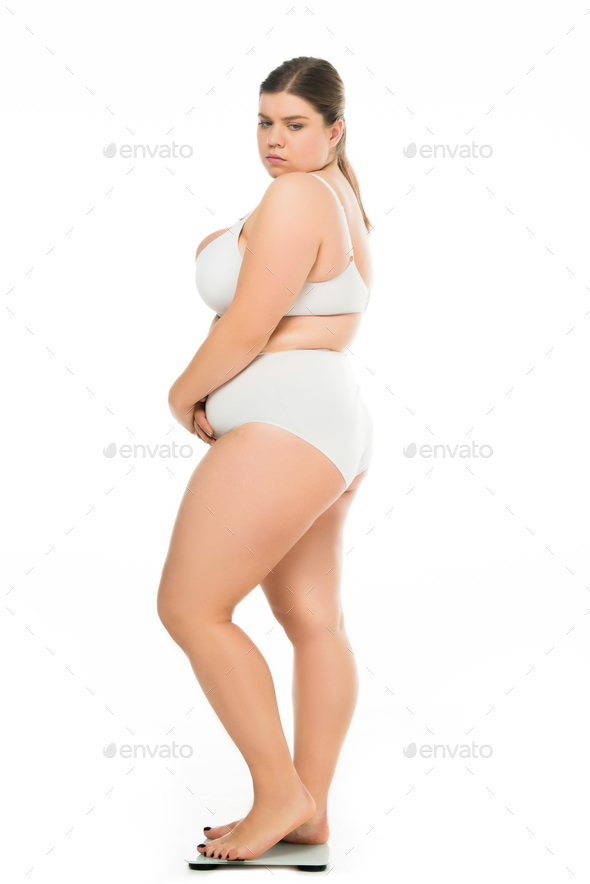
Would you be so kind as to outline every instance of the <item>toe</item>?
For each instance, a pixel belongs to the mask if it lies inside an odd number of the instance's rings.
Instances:
[[[223,824],[219,826],[204,828],[203,830],[206,837],[213,840],[231,833],[240,820],[236,820],[229,824]]]

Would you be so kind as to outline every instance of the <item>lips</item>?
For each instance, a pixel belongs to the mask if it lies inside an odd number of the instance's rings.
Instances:
[[[274,159],[283,160],[284,162],[284,158],[280,157],[277,155],[269,154],[271,155],[267,155],[267,159]]]

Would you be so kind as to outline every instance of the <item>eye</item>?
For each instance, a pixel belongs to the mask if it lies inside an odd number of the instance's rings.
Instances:
[[[261,127],[266,127],[266,125],[270,125],[270,122],[266,121],[262,121],[257,124]],[[295,127],[295,131],[297,131],[301,128],[303,128],[304,127],[300,124],[289,124],[294,127]]]

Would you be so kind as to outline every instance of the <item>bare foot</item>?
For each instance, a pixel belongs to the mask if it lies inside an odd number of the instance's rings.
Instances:
[[[315,800],[299,779],[287,792],[282,793],[278,792],[254,801],[253,809],[241,820],[236,822],[231,831],[216,838],[205,845],[198,845],[199,852],[208,857],[229,860],[243,860],[254,859],[291,833],[299,829],[315,812]]]
[[[326,810],[321,813],[317,812],[305,822],[292,830],[282,840],[293,843],[310,844],[322,844],[327,842],[329,838],[330,832]]]
[[[316,812],[313,816],[284,836],[281,840],[292,843],[315,844],[326,843],[329,838],[330,832],[327,815],[327,812]],[[210,827],[204,831],[206,837],[212,839],[217,839],[233,831],[241,820],[239,819],[226,825],[222,825],[215,827]]]

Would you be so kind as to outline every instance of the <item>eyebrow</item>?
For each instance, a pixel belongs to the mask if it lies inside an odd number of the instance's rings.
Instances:
[[[298,119],[309,119],[308,117],[301,115],[293,115],[289,116],[280,118],[284,121],[286,121]],[[266,115],[262,113],[259,113],[258,116],[263,117],[270,120],[271,118]]]

